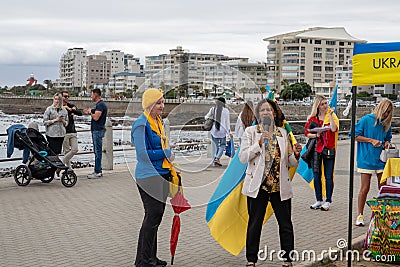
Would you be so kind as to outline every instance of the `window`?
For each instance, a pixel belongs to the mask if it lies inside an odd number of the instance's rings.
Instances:
[[[314,51],[322,51],[322,48],[320,47],[314,47]]]
[[[282,66],[282,69],[283,71],[288,70],[298,70],[298,66]]]
[[[307,43],[308,40],[306,39],[301,39],[301,43]]]
[[[322,53],[314,53],[314,58],[322,58]]]
[[[313,43],[317,44],[321,44],[321,40],[315,40],[315,42]]]
[[[314,59],[313,64],[319,65],[317,64],[322,64],[322,61],[316,60],[315,61]]]
[[[344,46],[344,42],[339,42],[339,46]]]
[[[336,45],[336,42],[334,41],[326,41],[326,45]]]
[[[322,71],[322,67],[320,66],[313,66],[313,71]]]
[[[334,54],[326,54],[325,57],[327,59],[333,59],[334,58]]]
[[[326,52],[332,52],[333,53],[334,52],[334,48],[326,48]]]
[[[325,67],[325,71],[333,71],[333,67]]]

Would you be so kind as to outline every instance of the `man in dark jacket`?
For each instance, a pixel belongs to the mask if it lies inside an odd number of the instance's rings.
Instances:
[[[73,156],[77,154],[78,150],[77,132],[76,131],[74,121],[74,115],[81,116],[82,112],[73,104],[69,103],[69,95],[68,91],[62,91],[61,94],[62,94],[63,104],[64,108],[68,111],[68,124],[66,127],[66,134],[64,138],[63,145],[63,150],[64,154],[63,163],[71,169],[71,165],[70,161]]]

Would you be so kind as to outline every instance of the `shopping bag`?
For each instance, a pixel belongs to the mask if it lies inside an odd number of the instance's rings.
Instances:
[[[228,142],[226,148],[225,155],[230,157],[232,158],[234,156],[235,152],[234,144],[233,139],[232,137]]]

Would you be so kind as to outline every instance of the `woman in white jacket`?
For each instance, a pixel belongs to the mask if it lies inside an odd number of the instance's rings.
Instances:
[[[297,165],[300,155],[301,147],[298,143],[293,147],[283,126],[283,114],[275,102],[271,100],[263,99],[258,104],[255,109],[258,125],[252,126],[247,128],[242,136],[241,149],[239,155],[240,161],[248,164],[242,190],[242,193],[247,196],[247,203],[249,218],[247,229],[246,246],[246,257],[248,262],[246,266],[254,266],[257,261],[261,235],[262,225],[268,203],[270,201],[275,214],[279,227],[279,231],[281,247],[283,251],[284,266],[291,266],[290,252],[294,249],[294,238],[293,227],[291,219],[291,205],[292,191],[289,174],[289,168]]]

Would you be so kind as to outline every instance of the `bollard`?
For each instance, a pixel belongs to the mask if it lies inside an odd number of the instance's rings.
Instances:
[[[113,170],[113,135],[112,124],[109,118],[106,119],[105,127],[106,129],[105,134],[103,139],[102,160],[102,169],[107,170]]]
[[[210,142],[207,146],[207,158],[211,158],[213,157],[212,152],[212,147],[213,143],[212,145],[211,131],[208,131],[208,139]]]
[[[165,136],[166,135],[170,143],[171,139],[170,138],[170,122],[168,118],[167,118],[163,119],[163,120],[165,132]]]

